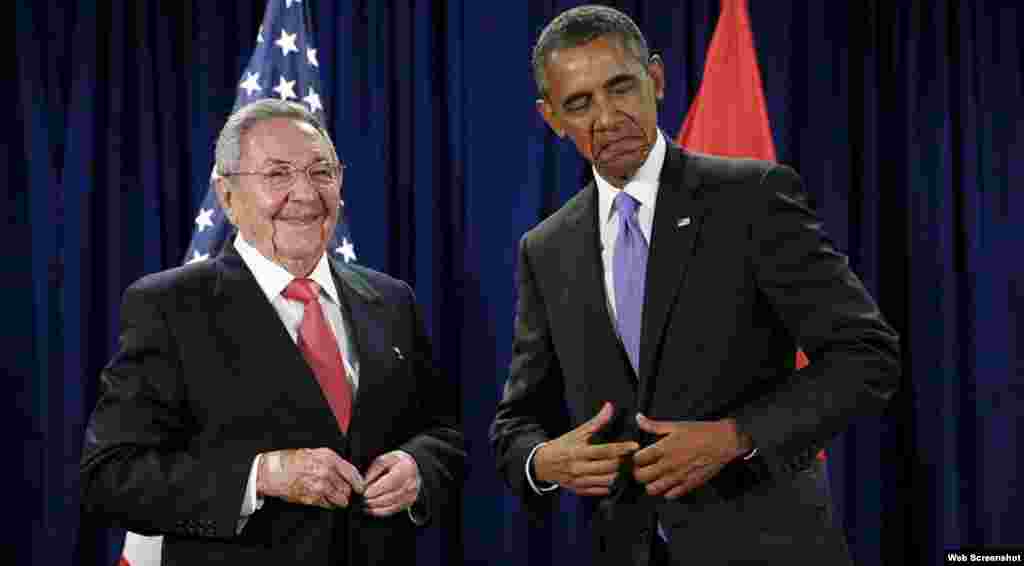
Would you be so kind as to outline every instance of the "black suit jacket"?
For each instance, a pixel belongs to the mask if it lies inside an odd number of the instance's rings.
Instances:
[[[647,272],[638,376],[634,375],[609,314],[599,247],[597,189],[593,182],[521,239],[517,280],[518,296],[511,372],[490,433],[500,472],[537,520],[550,512],[555,496],[534,494],[524,479],[525,458],[536,444],[559,435],[591,418],[607,400],[624,410],[610,435],[612,440],[635,439],[645,446],[653,441],[636,428],[635,412],[666,420],[712,420],[731,417],[752,437],[758,456],[732,462],[708,484],[673,502],[647,496],[632,478],[627,460],[609,498],[589,501],[598,564],[646,564],[658,520],[668,531],[673,558],[698,564],[841,564],[849,561],[841,533],[832,527],[815,454],[857,415],[882,407],[896,386],[900,369],[898,339],[840,253],[836,252],[808,204],[797,175],[790,168],[752,160],[725,159],[693,154],[669,145],[661,174]],[[799,343],[812,361],[807,368],[795,372],[794,355]]]
[[[435,516],[462,472],[465,457],[454,383],[433,370],[430,345],[411,290],[405,283],[370,270],[332,261],[332,271],[360,363],[360,378],[348,435],[341,432],[310,369],[233,245],[217,258],[150,275],[133,284],[123,295],[120,349],[102,373],[102,392],[88,427],[81,467],[83,504],[88,511],[125,528],[145,534],[164,534],[163,564],[369,564],[414,562],[414,526],[405,512],[381,519],[353,509],[330,511],[269,498],[236,535],[244,489],[255,454],[278,449],[330,447],[364,473],[375,456],[399,448],[412,454],[423,478],[420,500]]]

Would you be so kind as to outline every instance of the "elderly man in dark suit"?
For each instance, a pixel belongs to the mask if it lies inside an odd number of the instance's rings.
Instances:
[[[217,190],[223,209],[239,232],[218,258],[146,276],[128,288],[123,298],[120,349],[102,373],[102,393],[89,424],[81,467],[84,507],[134,532],[164,534],[163,564],[403,564],[415,562],[415,529],[436,514],[462,473],[465,457],[453,382],[432,370],[430,345],[409,285],[383,274],[332,260],[324,251],[339,214],[343,168],[325,128],[300,105],[265,99],[241,108],[229,118],[216,145]]]
[[[590,513],[596,564],[849,564],[844,537],[831,523],[828,496],[821,489],[822,466],[814,455],[856,416],[882,408],[896,387],[900,369],[898,338],[847,263],[825,235],[795,173],[789,167],[750,160],[725,159],[689,153],[668,142],[657,126],[657,103],[666,88],[661,60],[649,55],[644,38],[629,17],[608,7],[582,6],[559,15],[543,30],[534,50],[534,74],[542,96],[536,106],[556,135],[569,137],[592,166],[595,180],[521,239],[518,272],[518,299],[510,374],[490,432],[500,472],[537,520],[550,512],[558,487],[584,497]],[[796,371],[793,357],[799,343],[811,364]]]

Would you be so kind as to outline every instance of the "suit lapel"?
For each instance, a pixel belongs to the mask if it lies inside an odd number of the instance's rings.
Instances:
[[[361,454],[359,446],[359,433],[360,413],[368,406],[373,406],[373,400],[382,385],[381,381],[374,377],[382,375],[381,363],[390,352],[385,348],[391,343],[389,336],[390,328],[380,322],[387,319],[379,310],[386,307],[379,294],[361,274],[344,264],[328,256],[350,338],[359,362],[359,380],[358,389],[354,400],[353,411],[349,432],[351,454]]]
[[[591,181],[580,194],[576,206],[566,218],[572,228],[570,241],[566,247],[565,265],[577,265],[577,270],[568,270],[574,279],[565,286],[566,291],[580,294],[572,302],[582,309],[577,319],[583,340],[578,341],[581,359],[588,360],[584,365],[589,368],[583,380],[587,407],[596,411],[604,401],[611,400],[619,407],[634,404],[634,380],[627,354],[615,328],[605,284],[604,269],[600,253],[599,209],[596,183]],[[609,379],[600,377],[621,367],[624,379]]]
[[[640,354],[640,379],[638,399],[640,410],[648,410],[653,391],[653,381],[667,323],[682,285],[701,230],[704,212],[698,197],[699,180],[693,168],[687,166],[686,154],[670,143],[660,177],[646,280]]]

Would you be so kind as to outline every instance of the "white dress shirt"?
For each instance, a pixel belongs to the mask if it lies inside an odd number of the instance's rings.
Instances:
[[[297,343],[299,326],[304,312],[304,304],[298,301],[285,298],[282,293],[295,277],[285,269],[264,256],[239,234],[235,239],[234,245],[243,261],[252,273],[259,286],[277,313],[293,341]],[[308,278],[316,282],[320,289],[319,302],[338,343],[348,380],[352,388],[353,402],[357,394],[359,370],[358,359],[343,317],[338,295],[326,256],[322,255],[315,268]],[[257,455],[254,459],[249,476],[239,520],[238,533],[242,530],[249,516],[256,512],[263,504],[263,498],[256,495],[256,481],[261,455]]]

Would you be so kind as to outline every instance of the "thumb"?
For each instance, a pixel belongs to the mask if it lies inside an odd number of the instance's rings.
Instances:
[[[368,486],[381,476],[388,471],[393,464],[393,462],[390,454],[383,454],[374,460],[369,467],[365,475],[364,481],[364,485]]]
[[[600,410],[597,414],[584,424],[584,432],[587,434],[594,434],[606,426],[612,419],[614,412],[613,405],[609,402],[605,402]]]
[[[668,429],[668,423],[657,421],[650,419],[641,413],[637,413],[636,419],[639,427],[643,431],[655,434],[666,434],[671,431]]]

